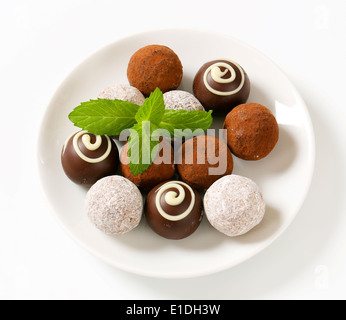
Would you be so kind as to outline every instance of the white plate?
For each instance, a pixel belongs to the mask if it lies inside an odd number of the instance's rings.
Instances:
[[[298,92],[279,68],[265,56],[247,45],[227,36],[204,31],[188,30],[160,30],[135,35],[116,42],[100,50],[87,59],[70,74],[57,91],[48,107],[41,129],[39,144],[39,167],[43,186],[52,205],[57,219],[73,239],[96,256],[116,267],[137,274],[155,277],[170,278],[196,277],[217,272],[236,265],[254,256],[274,241],[291,223],[300,209],[310,185],[314,165],[315,149],[313,129],[307,109]],[[280,139],[274,151],[265,159],[255,162],[248,162],[235,158],[234,173],[252,178],[260,186],[268,207],[264,221],[248,234],[237,238],[228,238],[211,227],[205,218],[198,230],[189,238],[179,241],[166,240],[158,236],[149,228],[144,218],[138,228],[126,235],[114,237],[108,236],[97,230],[88,220],[84,211],[84,201],[86,190],[70,182],[63,173],[60,162],[60,153],[66,138],[77,130],[70,122],[67,116],[80,102],[95,98],[102,89],[116,83],[128,83],[126,75],[128,61],[135,51],[148,44],[162,44],[170,47],[179,55],[184,67],[184,76],[180,89],[192,92],[193,77],[201,65],[210,60],[221,58],[228,58],[237,61],[248,73],[252,86],[249,102],[258,102],[270,108],[276,117],[280,127]],[[216,124],[220,124],[223,119],[216,119]]]

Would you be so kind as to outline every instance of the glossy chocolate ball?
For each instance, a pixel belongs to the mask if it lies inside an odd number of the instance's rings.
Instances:
[[[279,138],[279,126],[272,112],[266,107],[257,103],[249,103],[247,104],[239,105],[230,112],[227,116],[224,123],[224,127],[227,131],[227,143],[234,155],[244,160],[251,160],[253,161],[262,159],[269,155],[276,145]]]
[[[197,191],[193,189],[186,183],[179,181],[168,181],[156,186],[148,195],[146,203],[146,217],[149,225],[156,233],[165,238],[175,240],[183,239],[194,233],[199,226],[203,217],[202,212],[202,201],[200,196]]]
[[[227,113],[238,105],[246,102],[250,93],[250,81],[247,74],[241,66],[234,61],[226,60],[215,60],[207,63],[202,66],[197,73],[194,79],[193,86],[193,93],[206,109],[213,110],[217,113]]]
[[[91,134],[86,131],[80,131],[69,138],[64,145],[61,156],[61,161],[65,174],[75,183],[89,187],[102,178],[116,173],[119,163],[119,153],[116,145],[110,137],[106,136],[98,136]]]
[[[233,158],[231,152],[225,142],[214,136],[203,135],[187,140],[178,151],[178,162],[177,166],[179,174],[182,180],[198,190],[206,190],[217,180],[223,176],[231,174],[233,170]]]

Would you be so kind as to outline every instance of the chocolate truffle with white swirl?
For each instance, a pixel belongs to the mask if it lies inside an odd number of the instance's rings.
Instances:
[[[250,93],[250,81],[244,69],[237,63],[233,61],[225,59],[209,61],[201,67],[194,78],[193,89],[194,94],[206,109],[221,113],[228,113],[235,107],[238,105],[246,102]]]
[[[148,195],[146,203],[146,217],[149,225],[157,234],[167,239],[178,240],[186,238],[195,232],[199,226],[203,216],[202,213],[202,201],[200,196],[197,191],[193,189],[186,183],[179,181],[168,181],[156,186]]]
[[[119,163],[119,153],[116,145],[110,137],[106,136],[99,136],[91,134],[86,131],[79,131],[67,139],[62,151],[61,158],[62,166],[67,176],[75,183],[89,187],[102,178],[116,173]]]

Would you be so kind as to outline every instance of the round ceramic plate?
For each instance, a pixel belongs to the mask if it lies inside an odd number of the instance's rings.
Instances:
[[[39,143],[39,167],[43,187],[53,207],[56,218],[73,239],[96,256],[116,267],[137,274],[155,277],[170,278],[196,277],[213,273],[232,267],[254,256],[273,242],[292,222],[304,201],[310,185],[314,164],[314,134],[308,111],[298,92],[279,68],[270,60],[256,50],[241,42],[223,35],[203,31],[187,30],[161,30],[139,34],[118,41],[98,51],[76,68],[60,86],[47,109],[42,125]],[[234,174],[242,175],[253,179],[262,190],[267,206],[266,214],[262,223],[245,236],[230,238],[218,232],[204,219],[199,229],[189,238],[178,241],[167,240],[156,235],[149,227],[143,217],[140,226],[127,234],[113,237],[104,234],[92,225],[85,214],[84,203],[87,190],[72,183],[65,175],[61,167],[60,158],[62,147],[67,137],[78,130],[68,121],[68,114],[83,101],[95,99],[100,91],[113,84],[128,83],[126,73],[129,60],[132,54],[140,48],[150,44],[161,44],[172,48],[178,55],[183,63],[184,75],[180,89],[191,92],[194,75],[205,62],[221,58],[228,58],[238,62],[247,72],[252,84],[249,102],[257,102],[266,106],[273,112],[280,126],[280,138],[274,151],[267,158],[254,162],[250,162],[234,158]],[[214,123],[214,128],[221,128],[223,119],[217,118]]]

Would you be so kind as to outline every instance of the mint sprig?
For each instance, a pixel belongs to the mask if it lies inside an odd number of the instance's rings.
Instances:
[[[74,123],[74,125],[96,135],[119,135],[122,131],[132,127],[133,125],[137,123],[136,116],[140,108],[138,105],[130,102],[119,100],[113,100],[100,99],[96,100],[91,100],[87,102],[83,102],[80,106],[76,107],[69,115],[70,121]]]
[[[130,169],[133,175],[137,175],[145,172],[155,159],[158,149],[159,141],[158,136],[168,136],[172,138],[192,135],[195,131],[199,129],[204,131],[210,128],[213,121],[212,112],[200,111],[172,110],[166,110],[163,97],[161,90],[157,88],[145,101],[142,107],[126,101],[118,100],[110,100],[100,99],[83,102],[70,113],[69,118],[74,125],[93,134],[100,135],[118,135],[125,130],[130,129],[130,135],[128,145],[128,152],[130,163]]]
[[[131,133],[128,144],[128,154],[130,161],[130,165],[129,163],[131,173],[135,176],[142,173],[146,171],[156,158],[158,149],[155,148],[159,145],[159,140],[153,140],[152,137],[154,131],[159,129],[157,126],[148,121],[143,121],[142,123],[138,123],[131,128]]]
[[[212,124],[213,120],[212,115],[212,111],[207,112],[198,110],[194,111],[180,110],[166,110],[162,118],[162,120],[159,126],[162,129],[168,130],[172,137],[186,137],[192,135],[196,130],[200,129],[204,130],[209,129]]]
[[[148,99],[146,99],[142,106],[138,111],[135,117],[136,121],[139,123],[145,121],[149,121],[155,125],[159,125],[164,115],[165,111],[165,105],[163,95],[159,88],[158,88],[153,92],[152,92]]]

